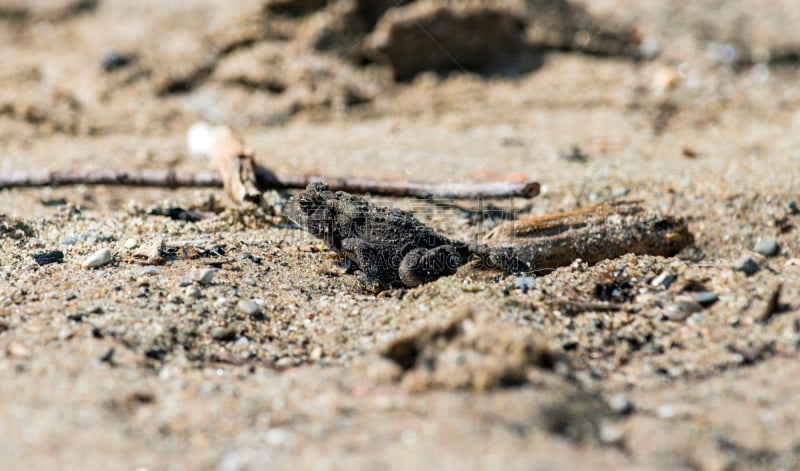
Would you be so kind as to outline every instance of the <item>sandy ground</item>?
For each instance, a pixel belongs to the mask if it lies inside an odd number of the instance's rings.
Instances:
[[[1,0],[0,22],[0,173],[37,170],[148,169],[206,170],[208,163],[188,156],[183,139],[188,125],[199,119],[236,126],[263,165],[281,172],[429,181],[490,181],[526,176],[542,183],[544,192],[534,199],[491,201],[522,216],[566,210],[613,198],[639,199],[648,209],[686,217],[696,242],[673,258],[630,255],[591,266],[578,262],[544,276],[519,277],[470,270],[389,296],[366,294],[319,243],[289,223],[262,211],[232,207],[219,190],[76,187],[1,190],[0,197],[0,464],[3,469],[604,469],[795,469],[800,466],[800,362],[800,240],[800,113],[798,10],[788,1],[728,0],[676,7],[672,2],[601,1],[590,6],[553,1],[481,2],[239,1],[166,2]],[[414,210],[421,219],[456,239],[478,239],[500,220],[471,221],[462,210],[445,211],[411,199],[374,198],[376,202]],[[132,253],[162,237],[170,255],[158,266],[143,265]],[[210,217],[193,223],[151,214],[152,207],[199,210]],[[97,269],[80,268],[82,260],[102,247],[112,250],[113,262]],[[62,250],[63,262],[39,266],[34,254]],[[595,309],[610,282],[616,311]],[[210,284],[194,282],[198,270],[216,268]],[[777,254],[764,250],[765,242],[776,242]],[[569,158],[575,147],[587,158]]]

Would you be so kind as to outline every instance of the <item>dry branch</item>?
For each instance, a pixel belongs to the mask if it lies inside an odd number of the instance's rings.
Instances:
[[[529,198],[539,195],[539,184],[535,182],[524,182],[450,183],[436,184],[402,181],[395,181],[303,175],[276,176],[268,169],[255,165],[256,184],[259,190],[301,188],[305,188],[308,183],[316,181],[327,181],[332,189],[356,193],[367,193],[384,196],[427,197],[463,199],[520,197]],[[14,172],[0,175],[0,189],[15,188],[75,185],[100,185],[158,187],[165,188],[188,187],[223,187],[223,180],[217,172],[203,172],[195,173],[166,170],[133,170],[127,171],[95,170],[93,171],[64,171]]]
[[[608,202],[576,210],[508,222],[497,227],[485,236],[483,241],[487,246],[512,248],[515,255],[530,265],[532,270],[541,271],[569,265],[578,258],[591,264],[607,259],[615,258],[627,254],[672,256],[693,242],[693,238],[684,219],[645,211],[637,202]]]

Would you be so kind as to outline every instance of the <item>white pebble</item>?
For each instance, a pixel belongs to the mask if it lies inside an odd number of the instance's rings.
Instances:
[[[193,280],[203,285],[207,285],[211,284],[214,274],[215,270],[211,268],[204,269],[198,270],[194,273]]]
[[[199,299],[202,295],[199,289],[195,286],[189,286],[191,287],[187,287],[184,293],[186,297],[195,299]]]
[[[124,242],[123,247],[126,249],[131,249],[135,248],[138,244],[138,240],[135,238],[129,238]]]
[[[111,261],[111,252],[108,248],[104,248],[95,252],[88,257],[82,262],[81,266],[84,268],[93,268],[103,266]]]
[[[252,316],[256,315],[260,312],[260,308],[255,302],[248,300],[239,300],[237,304],[237,308],[245,314]]]

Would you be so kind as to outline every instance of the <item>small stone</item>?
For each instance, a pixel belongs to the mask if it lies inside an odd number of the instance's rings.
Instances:
[[[659,286],[663,289],[668,289],[671,285],[678,277],[666,271],[661,273],[652,280],[650,284],[654,287],[659,287]]]
[[[111,261],[112,257],[111,251],[107,248],[103,248],[95,252],[89,256],[82,262],[81,266],[84,268],[93,268],[100,267],[107,264]]]
[[[138,240],[135,238],[128,238],[123,244],[124,248],[129,250],[135,248],[138,244]]]
[[[231,328],[214,327],[211,331],[211,336],[214,340],[223,341],[232,341],[236,339],[237,334],[235,330]]]
[[[255,286],[256,284],[255,280],[251,278],[247,277],[241,279],[242,283],[252,286]]]
[[[215,271],[215,269],[211,268],[204,268],[206,269],[197,270],[194,274],[193,279],[194,281],[203,285],[208,285],[212,282]]]
[[[104,54],[101,59],[101,63],[102,67],[105,72],[111,72],[125,67],[130,64],[131,60],[130,56],[123,54],[117,51],[112,50]]]
[[[778,254],[779,250],[779,245],[775,239],[770,239],[759,242],[755,245],[753,249],[755,252],[765,256],[774,256]]]
[[[259,306],[255,302],[248,300],[239,300],[237,304],[237,308],[245,314],[250,316],[254,316],[259,314],[260,310]]]
[[[67,245],[71,246],[75,245],[78,241],[78,237],[74,235],[69,235],[61,240],[61,244],[63,245]]]
[[[27,358],[31,356],[31,352],[29,348],[22,344],[17,342],[10,342],[6,348],[6,352],[8,356],[19,358]]]
[[[759,269],[758,265],[751,257],[747,256],[743,256],[733,262],[732,267],[734,271],[740,271],[744,273],[748,276],[755,274]]]
[[[139,272],[139,275],[144,276],[149,276],[156,275],[158,274],[158,270],[156,267],[152,266],[142,268]]]
[[[788,208],[790,211],[792,215],[800,215],[800,207],[798,207],[798,205],[795,200],[790,200],[788,203]]]
[[[189,286],[185,291],[184,293],[187,298],[198,299],[202,296],[201,292],[198,287],[194,286]]]
[[[633,403],[630,400],[627,395],[623,393],[619,393],[611,397],[609,401],[609,406],[613,412],[622,415],[626,415],[632,412],[634,409]]]
[[[675,405],[671,404],[665,404],[660,406],[656,410],[656,414],[658,418],[665,419],[670,419],[675,417],[678,413],[678,409]]]
[[[45,252],[39,252],[33,255],[33,258],[36,263],[41,266],[49,264],[56,263],[63,261],[64,257],[63,251],[58,250],[53,251]]]
[[[709,306],[713,304],[718,300],[718,296],[715,293],[707,291],[701,291],[697,293],[696,292],[694,300],[699,304],[704,307]]]
[[[624,436],[625,438],[624,430],[621,426],[610,423],[602,423],[597,437],[605,444],[610,445],[618,445],[624,442]]]
[[[665,314],[668,319],[674,321],[683,321],[693,313],[701,311],[703,307],[694,299],[688,296],[681,296],[676,298],[676,302],[674,305],[667,307]]]
[[[705,319],[707,317],[700,313],[695,313],[688,317],[687,322],[686,320],[687,325],[694,326],[701,324]]]
[[[531,277],[521,277],[516,280],[515,284],[515,288],[521,290],[523,294],[526,294],[528,291],[536,286],[536,280]]]

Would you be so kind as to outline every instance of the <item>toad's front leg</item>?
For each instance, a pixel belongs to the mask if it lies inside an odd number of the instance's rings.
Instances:
[[[397,268],[389,266],[390,262],[381,256],[381,252],[374,246],[363,239],[355,238],[342,239],[342,253],[355,263],[359,267],[355,273],[359,280],[368,291],[375,293],[391,288],[392,280],[390,274],[396,273]]]
[[[437,279],[440,277],[454,274],[463,261],[456,249],[451,245],[442,245],[432,249],[418,248],[409,251],[402,260],[398,270],[401,281],[408,287],[414,287]]]

